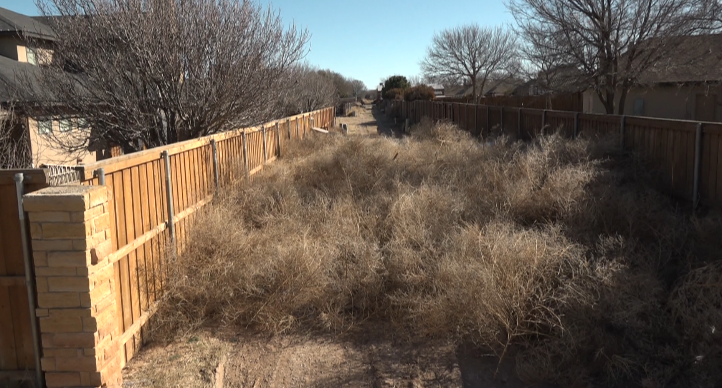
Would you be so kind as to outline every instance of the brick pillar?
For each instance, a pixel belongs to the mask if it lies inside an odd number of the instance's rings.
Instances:
[[[120,387],[122,382],[118,340],[119,334],[116,319],[115,284],[113,266],[108,257],[112,250],[110,238],[107,189],[103,186],[62,186],[43,189],[24,196],[24,209],[29,215],[38,297],[37,315],[39,319],[42,342],[42,366],[48,387]]]

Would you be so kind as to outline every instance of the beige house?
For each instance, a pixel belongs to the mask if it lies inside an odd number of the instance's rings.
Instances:
[[[64,151],[59,145],[59,140],[78,135],[78,127],[83,124],[82,118],[71,115],[59,117],[38,117],[23,99],[22,90],[22,80],[32,76],[32,73],[38,71],[38,67],[52,60],[52,52],[50,48],[55,37],[53,30],[39,20],[0,7],[0,111],[13,110],[13,132],[15,137],[29,143],[31,159],[30,163],[35,167],[43,165],[71,165],[91,163],[97,160],[97,152],[93,150],[83,150],[71,153]],[[36,42],[47,43],[46,48],[29,47],[27,38],[31,38]]]
[[[630,115],[701,121],[722,121],[722,34],[684,37],[685,41],[674,55],[659,62],[640,77],[638,84],[630,89],[624,105],[624,114]],[[583,109],[585,113],[606,113],[605,109],[594,90],[586,89],[583,98]]]

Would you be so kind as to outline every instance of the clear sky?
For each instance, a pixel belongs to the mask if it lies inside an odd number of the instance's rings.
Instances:
[[[473,22],[490,26],[513,23],[513,19],[504,6],[503,0],[368,0],[362,1],[340,0],[271,0],[273,7],[280,10],[285,22],[294,23],[309,30],[311,34],[311,50],[306,59],[310,64],[336,71],[346,76],[364,81],[368,88],[372,88],[388,75],[400,74],[408,77],[420,74],[419,64],[434,33],[461,24]],[[0,6],[26,15],[37,15],[33,0],[0,0]],[[269,0],[259,0],[265,3]]]

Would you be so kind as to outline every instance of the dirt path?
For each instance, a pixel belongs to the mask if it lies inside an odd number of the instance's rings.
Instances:
[[[402,128],[400,123],[395,123],[393,119],[388,118],[379,108],[372,104],[359,104],[351,109],[356,112],[356,117],[351,116],[347,117],[337,117],[337,125],[347,124],[349,131],[349,135],[372,135],[377,134],[389,136],[398,136]]]
[[[442,341],[428,341],[412,343],[391,337],[379,331],[370,331],[341,335],[315,334],[301,335],[295,334],[270,337],[241,333],[215,333],[204,331],[169,345],[148,344],[124,371],[124,387],[129,388],[174,387],[217,387],[216,372],[219,364],[223,364],[223,387],[277,388],[288,387],[313,387],[317,388],[360,387],[388,388],[399,387],[446,387],[511,388],[526,387],[515,376],[512,356],[495,379],[496,357],[473,350],[465,350]]]

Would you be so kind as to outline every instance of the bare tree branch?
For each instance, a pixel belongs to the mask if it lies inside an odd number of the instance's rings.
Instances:
[[[18,121],[12,106],[0,108],[0,169],[21,168],[27,168],[31,167],[30,144],[28,130]]]
[[[54,138],[60,147],[69,152],[85,149],[97,143],[117,143],[127,152],[174,142],[256,124],[280,116],[279,100],[290,90],[291,69],[305,55],[308,32],[292,26],[285,28],[279,14],[250,0],[40,0],[39,7],[45,16],[58,15],[49,21],[58,38],[51,47],[53,57],[37,76],[23,82],[25,89],[33,91],[29,99],[35,103],[35,109],[45,116],[75,115],[83,120],[76,120],[78,129]]]
[[[293,83],[288,94],[283,99],[284,110],[286,115],[292,115],[315,110],[333,105],[335,105],[338,99],[338,91],[332,79],[327,76],[327,72],[314,68],[305,64],[295,67],[292,71]]]
[[[422,71],[427,79],[437,82],[447,82],[455,80],[467,80],[471,83],[473,96],[477,101],[488,79],[492,76],[499,76],[503,73],[508,73],[511,67],[517,64],[516,55],[516,37],[512,32],[500,27],[491,28],[481,27],[477,24],[471,24],[445,30],[435,35],[430,46],[427,50],[426,58],[421,62]]]
[[[719,5],[717,1],[705,0],[507,0],[507,6],[516,19],[519,33],[525,38],[524,52],[529,63],[547,78],[572,77],[576,80],[545,80],[550,85],[574,82],[591,85],[608,113],[624,113],[624,105],[627,93],[645,71],[680,48],[683,40],[677,38],[715,28],[710,10]]]

